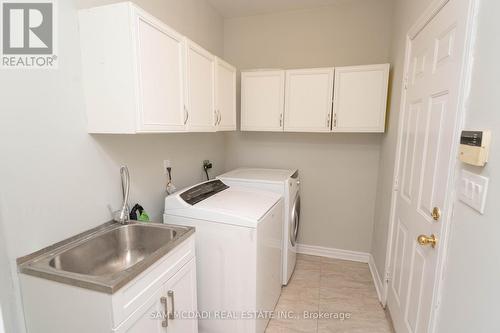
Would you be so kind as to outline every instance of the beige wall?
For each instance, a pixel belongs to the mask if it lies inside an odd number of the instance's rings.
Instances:
[[[15,305],[13,301],[15,298],[10,265],[7,250],[3,228],[2,220],[1,197],[0,199],[0,275],[0,333],[9,332],[15,332],[16,324],[15,318],[17,317]]]
[[[388,230],[391,200],[394,165],[398,123],[400,107],[402,80],[404,68],[404,61],[406,42],[406,35],[409,29],[432,1],[433,0],[396,0],[394,6],[393,21],[391,43],[390,61],[392,65],[391,78],[389,97],[389,105],[388,118],[386,121],[387,130],[381,139],[380,161],[376,197],[374,225],[372,243],[372,252],[381,280],[384,274],[385,266],[386,247]]]
[[[223,21],[221,15],[205,0],[133,0],[133,2],[140,6],[149,13],[151,13],[179,32],[185,35],[205,48],[216,55],[222,56],[223,50]],[[124,1],[122,0],[76,0],[78,8],[85,8]]]
[[[14,285],[10,290],[1,290],[2,303],[12,304],[17,310],[17,318],[22,318],[15,262],[15,258],[24,255],[111,219],[110,209],[117,209],[121,200],[119,164],[129,163],[132,179],[132,201],[140,201],[153,218],[159,219],[163,210],[164,184],[163,159],[169,158],[173,161],[175,182],[180,187],[203,180],[202,159],[209,158],[214,161],[215,172],[221,172],[224,162],[224,134],[108,136],[87,135],[81,71],[77,13],[77,6],[96,5],[107,1],[58,1],[59,43],[59,68],[55,70],[20,70],[2,71],[0,78],[1,103],[0,122],[2,126],[0,133],[0,199],[5,245]],[[203,0],[164,1],[160,0],[140,0],[139,4],[206,48],[219,55],[223,53],[223,19]],[[23,322],[11,316],[4,318],[16,333],[24,331]]]
[[[274,133],[236,133],[228,134],[226,142],[226,169],[243,166],[299,168],[302,181],[303,212],[300,236],[300,243],[350,250],[369,252],[371,248],[372,228],[379,159],[380,134],[316,134]],[[392,10],[392,0],[375,1],[367,0],[342,1],[339,5],[274,14],[228,19],[224,23],[224,58],[240,69],[279,67],[290,68],[333,66],[379,63],[389,62],[390,25]]]
[[[390,41],[390,29],[392,14],[392,0],[353,0],[341,2],[338,5],[273,14],[230,19],[224,20],[224,55],[227,60],[232,62],[240,69],[277,67],[275,68],[296,68],[316,66],[349,65],[383,62],[387,62],[389,57]]]

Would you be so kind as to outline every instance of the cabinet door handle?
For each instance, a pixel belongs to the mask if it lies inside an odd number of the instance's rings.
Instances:
[[[328,129],[330,128],[331,118],[331,113],[328,113],[327,118],[327,120],[326,125]]]
[[[162,296],[160,299],[161,304],[162,303],[164,307],[164,311],[163,316],[164,320],[162,322],[162,327],[168,327],[168,316],[169,318],[168,311],[168,302],[167,297]]]
[[[188,107],[184,106],[185,117],[184,121],[184,125],[186,125],[188,121],[189,117],[189,113],[187,108]]]
[[[220,111],[221,110],[218,110],[219,118],[218,125],[220,125],[222,119],[222,115]]]
[[[280,117],[280,127],[284,126],[283,125],[283,115],[281,112]]]
[[[168,297],[172,298],[171,299],[171,311],[168,315],[168,318],[172,320],[176,319],[175,318],[175,302],[174,291],[170,290],[167,293]]]
[[[218,110],[214,109],[214,113],[215,119],[214,126],[217,126],[219,121],[219,119]]]

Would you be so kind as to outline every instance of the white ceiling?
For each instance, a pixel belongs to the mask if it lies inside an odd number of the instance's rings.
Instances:
[[[227,18],[247,16],[272,13],[294,10],[311,8],[341,3],[352,0],[207,0],[223,17]]]

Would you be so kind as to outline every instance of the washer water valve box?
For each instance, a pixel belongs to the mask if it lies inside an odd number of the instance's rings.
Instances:
[[[491,132],[488,130],[484,130],[480,131],[462,131],[460,141],[460,161],[471,165],[478,166],[483,166],[487,163],[490,146],[491,138]]]

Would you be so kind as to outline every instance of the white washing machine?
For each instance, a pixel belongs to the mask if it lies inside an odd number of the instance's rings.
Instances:
[[[295,268],[297,242],[300,220],[300,183],[298,170],[274,169],[246,168],[239,168],[216,177],[229,185],[242,186],[270,191],[283,195],[284,199],[283,243],[282,246],[282,280],[283,286],[287,284]]]
[[[269,311],[273,311],[281,292],[281,254],[283,207],[282,194],[255,189],[225,185],[221,180],[210,180],[166,197],[165,202],[164,223],[191,226],[195,227],[196,247],[198,310],[200,311],[199,330],[203,333],[263,333],[270,317],[261,315]]]

